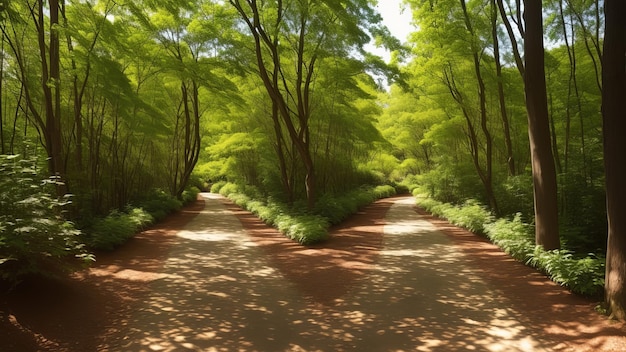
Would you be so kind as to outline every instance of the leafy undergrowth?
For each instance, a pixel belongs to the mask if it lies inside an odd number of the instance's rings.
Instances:
[[[70,270],[84,262],[93,261],[93,256],[89,254],[80,240],[80,233],[71,222],[64,220],[65,207],[71,203],[69,196],[58,197],[54,196],[63,185],[57,178],[41,178],[38,173],[39,167],[35,159],[25,159],[18,155],[0,155],[0,279],[9,282],[17,282],[21,278],[30,274],[52,275]]]
[[[183,192],[182,201],[161,190],[155,190],[149,194],[141,201],[136,205],[130,205],[121,210],[114,210],[106,217],[93,220],[85,229],[83,237],[85,242],[90,248],[98,250],[112,250],[120,246],[126,242],[136,234],[147,227],[161,220],[169,214],[180,209],[184,205],[196,199],[199,191],[196,187],[191,187]]]
[[[452,223],[478,234],[484,234],[495,244],[512,257],[543,272],[555,282],[578,294],[591,297],[601,297],[604,289],[605,257],[601,255],[592,253],[581,255],[565,249],[547,251],[534,243],[534,229],[531,225],[523,223],[519,213],[512,219],[496,219],[487,209],[476,201],[471,200],[462,205],[454,205],[442,203],[422,195],[416,194],[416,204],[437,216],[446,219]]]
[[[236,204],[254,214],[267,224],[276,228],[287,237],[300,243],[306,245],[322,242],[328,239],[328,228],[332,225],[339,223],[362,207],[371,203],[378,199],[392,196],[396,194],[396,190],[393,186],[387,185],[368,188],[360,188],[339,196],[325,195],[319,198],[315,205],[314,209],[309,210],[303,203],[298,202],[291,206],[272,199],[265,200],[252,188],[239,186],[235,184],[221,182],[213,185],[211,192],[220,194],[228,198]]]

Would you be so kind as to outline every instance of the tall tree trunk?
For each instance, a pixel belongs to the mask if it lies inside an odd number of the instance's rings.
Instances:
[[[4,88],[3,90],[4,76],[4,56],[5,58],[4,49],[5,42],[4,37],[4,32],[0,36],[1,47],[0,50],[0,154],[6,154],[5,147],[4,124],[4,119],[5,115],[4,113],[3,96]]]
[[[605,288],[606,298],[610,313],[618,319],[626,320],[626,218],[623,212],[626,207],[626,164],[622,158],[626,153],[626,115],[624,105],[624,101],[626,89],[626,21],[626,4],[621,0],[605,0],[605,33],[603,53],[603,83],[602,102],[605,170],[608,226],[608,237]]]
[[[482,76],[480,65],[479,48],[472,44],[472,56],[477,83],[480,113],[480,122],[481,130],[485,138],[485,168],[479,174],[485,188],[486,196],[491,210],[497,214],[499,211],[496,198],[493,189],[492,152],[493,142],[490,132],[488,128],[485,85]],[[466,28],[471,35],[473,44],[476,37],[466,6],[465,0],[460,0],[461,6],[463,11]],[[478,160],[479,150],[476,148],[476,163]],[[482,169],[481,165],[477,165],[478,169]]]
[[[298,78],[294,88],[295,93],[287,86],[287,82],[282,72],[281,59],[278,40],[266,31],[262,24],[262,17],[259,12],[258,5],[256,0],[245,1],[252,13],[251,18],[245,11],[239,0],[230,0],[229,3],[235,7],[250,30],[255,42],[255,53],[260,77],[269,96],[278,109],[279,115],[297,152],[305,169],[305,187],[308,208],[312,208],[315,203],[316,187],[316,179],[314,163],[310,148],[309,127],[308,123],[310,117],[309,94],[310,85],[312,80],[315,61],[314,56],[308,64],[303,61],[304,50],[302,44],[307,33],[304,30],[300,31],[299,38],[301,45],[298,51],[298,60],[296,67]],[[276,6],[278,12],[274,26],[278,29],[282,26],[283,6],[282,1],[278,0]],[[270,76],[269,62],[274,68],[273,72],[279,72],[283,77],[282,87],[277,86]],[[297,112],[292,113],[287,100],[295,96],[297,97]],[[302,76],[306,69],[306,76]]]
[[[50,22],[49,55],[50,60],[49,81],[45,84],[51,84],[52,88],[49,93],[46,93],[46,132],[49,136],[49,140],[52,168],[51,173],[59,176],[63,179],[65,175],[64,164],[62,160],[63,156],[62,148],[61,125],[60,79],[60,44],[58,27],[59,25],[59,0],[49,0]]]
[[[275,148],[279,163],[279,168],[283,189],[287,198],[287,202],[291,205],[294,201],[294,193],[291,184],[288,172],[284,149],[284,141],[283,134],[279,118],[278,112],[278,108],[275,103],[272,102],[272,116],[274,131],[276,137]]]
[[[514,32],[507,13],[502,0],[497,0],[498,7],[500,11],[501,16],[511,42],[512,48],[516,65],[521,76],[524,77],[525,73],[524,63],[518,48],[517,37]],[[524,37],[522,34],[522,40]]]
[[[59,22],[59,0],[49,0],[49,28],[45,29],[44,0],[38,0],[35,16],[35,8],[31,9],[37,29],[39,51],[41,62],[41,84],[44,100],[45,122],[40,120],[45,143],[45,147],[48,154],[48,169],[50,175],[59,177],[63,180],[65,176],[62,147],[61,122],[60,89],[60,47],[58,26]],[[61,195],[66,194],[67,184],[57,186],[57,193]],[[29,96],[29,106],[35,115],[37,109]],[[46,44],[46,32],[50,36]]]
[[[510,128],[506,104],[503,80],[502,71],[502,66],[500,60],[499,41],[497,33],[497,6],[495,0],[491,0],[492,15],[492,34],[494,54],[494,60],[496,68],[499,103],[504,135],[507,154],[507,160],[508,172],[510,176],[514,176],[517,174],[510,132]]]
[[[602,56],[602,52],[600,48],[599,28],[600,24],[596,23],[595,37],[591,32],[587,26],[587,22],[583,17],[582,13],[575,6],[571,0],[567,0],[571,12],[576,16],[582,31],[585,46],[593,64],[597,86],[601,92],[602,90],[602,83],[600,79],[602,69],[601,64],[597,62]],[[595,4],[594,8],[596,9],[596,18],[598,18],[599,7],[598,0],[594,0]],[[593,50],[588,41],[592,41]]]
[[[525,50],[525,83],[526,101],[529,129],[529,139],[531,152],[534,195],[535,221],[535,232],[536,244],[547,250],[560,249],[560,242],[559,233],[556,172],[552,153],[548,112],[544,60],[542,9],[541,0],[526,0],[524,17],[526,26],[524,46]]]

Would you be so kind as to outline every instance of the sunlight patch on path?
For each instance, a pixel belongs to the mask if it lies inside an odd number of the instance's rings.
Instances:
[[[472,272],[462,253],[457,250],[448,238],[414,211],[414,199],[409,197],[397,200],[386,216],[384,246],[376,269],[362,289],[355,293],[352,301],[360,305],[367,313],[386,318],[386,323],[379,326],[377,339],[371,341],[371,346],[378,346],[382,349],[397,344],[396,340],[404,339],[403,347],[420,351],[545,351],[520,320],[519,314],[510,310],[508,302]],[[386,305],[372,305],[367,302],[386,302]]]
[[[294,285],[270,264],[269,258],[247,235],[238,219],[221,204],[218,195],[202,194],[205,199],[205,209],[177,235],[179,240],[171,247],[161,278],[150,283],[151,294],[124,327],[124,344],[107,347],[111,350],[136,351],[421,351],[434,352],[467,351],[544,352],[539,341],[531,336],[519,315],[508,308],[508,303],[471,271],[462,254],[456,250],[447,238],[413,211],[413,198],[400,198],[387,214],[385,229],[384,248],[370,270],[349,293],[327,306],[307,301]],[[304,255],[316,259],[312,251],[303,251]]]

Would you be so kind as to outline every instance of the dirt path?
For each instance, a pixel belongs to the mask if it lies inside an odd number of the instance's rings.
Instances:
[[[0,311],[5,317],[0,323],[0,350],[109,351],[504,351],[626,351],[625,325],[611,324],[592,311],[592,303],[574,296],[527,268],[512,261],[489,244],[446,223],[415,211],[411,197],[392,198],[377,202],[332,231],[332,240],[322,246],[303,247],[293,243],[249,214],[216,195],[203,194],[204,200],[156,228],[142,234],[122,249],[112,254],[99,256],[98,265],[65,282],[39,282],[29,285],[0,302]]]

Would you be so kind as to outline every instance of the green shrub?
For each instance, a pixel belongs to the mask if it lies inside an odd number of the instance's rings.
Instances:
[[[86,252],[85,247],[80,241],[79,232],[71,222],[66,221],[63,216],[63,209],[70,204],[69,196],[58,198],[51,196],[61,184],[56,178],[40,180],[36,161],[24,159],[17,155],[0,155],[0,278],[15,282],[25,275],[35,273],[51,275],[70,269],[82,262],[94,260],[94,256]],[[72,257],[77,257],[80,261],[67,261]]]
[[[407,193],[415,194],[413,193],[420,188],[420,185],[419,181],[418,176],[412,175],[407,175],[400,183],[401,186],[406,187]],[[404,193],[397,188],[398,195],[399,194]]]
[[[86,241],[91,248],[102,250],[113,250],[126,242],[141,230],[154,222],[155,218],[143,209],[127,207],[126,212],[122,212],[115,210],[110,213],[107,217],[95,220],[86,231]]]
[[[383,186],[378,186],[373,189],[373,195],[376,199],[380,199],[389,197],[393,196],[397,194],[396,190],[397,189],[390,185],[381,185]]]
[[[591,254],[584,256],[577,256],[567,250],[546,251],[535,245],[534,234],[534,228],[522,221],[523,215],[518,212],[512,220],[502,219],[494,220],[492,215],[476,201],[467,201],[464,206],[454,206],[421,196],[416,198],[416,203],[434,214],[446,218],[451,222],[457,225],[471,230],[485,233],[491,241],[512,257],[538,269],[548,275],[552,280],[576,293],[588,296],[600,297],[603,291],[605,270],[605,259],[601,256]]]
[[[247,205],[251,200],[247,195],[239,193],[231,193],[229,199],[238,206],[242,208],[247,209]]]
[[[230,194],[237,193],[239,192],[239,188],[236,184],[232,183],[226,183],[226,184],[222,186],[219,190],[219,194],[225,197],[229,197]]]
[[[247,204],[246,209],[252,213],[258,216],[259,210],[263,207],[265,207],[265,204],[262,202],[258,200],[252,200],[251,198],[251,200],[247,202]]]
[[[387,197],[396,194],[395,188],[389,185],[372,188],[362,188],[345,194],[341,196],[323,195],[317,201],[313,210],[307,209],[306,202],[302,201],[294,202],[292,206],[270,199],[265,202],[258,200],[260,193],[256,188],[242,187],[229,183],[222,186],[218,192],[226,196],[239,206],[253,213],[270,226],[274,226],[286,236],[303,244],[311,244],[323,241],[328,238],[328,227],[332,224],[337,224],[350,215],[356,212],[359,208],[368,204],[379,198]],[[246,194],[237,193],[243,190]]]
[[[127,213],[129,219],[132,224],[138,229],[142,229],[153,223],[154,223],[154,217],[143,209],[141,208],[131,208]]]
[[[353,202],[349,199],[345,199],[343,202],[335,197],[328,194],[319,198],[316,202],[314,212],[319,215],[327,219],[332,224],[338,224],[345,218],[346,214],[350,214],[356,211],[357,207],[355,202]]]
[[[325,218],[313,215],[308,215],[304,216],[300,216],[296,217],[293,223],[286,232],[288,237],[301,243],[302,244],[307,245],[322,242],[328,239],[329,235],[328,232],[329,223]]]
[[[605,258],[596,256],[592,254],[586,257],[581,258],[577,258],[570,252],[566,250],[559,250],[545,251],[541,247],[537,246],[531,254],[526,263],[544,272],[555,282],[570,289],[573,292],[587,296],[601,297],[604,287],[605,263]]]
[[[321,242],[328,238],[328,221],[324,218],[320,216],[311,215],[297,216],[293,216],[282,214],[276,217],[275,222],[278,230],[285,234],[287,237],[305,245]]]
[[[152,215],[155,221],[159,221],[169,214],[180,209],[182,206],[182,202],[164,191],[163,190],[155,189],[147,195],[145,199],[139,202],[138,206]]]
[[[210,191],[212,193],[220,193],[221,188],[228,183],[225,181],[220,181],[215,183],[211,186]]]
[[[280,215],[280,211],[278,208],[270,206],[264,205],[260,206],[257,206],[257,208],[256,215],[263,221],[267,224],[271,226],[275,226],[276,224],[276,218]]]
[[[127,214],[116,211],[112,211],[107,217],[94,221],[91,228],[87,231],[88,235],[86,236],[88,243],[91,248],[102,250],[112,250],[123,244],[135,235],[138,229],[138,227],[131,217]]]
[[[126,242],[137,233],[150,225],[161,220],[171,213],[180,209],[183,203],[179,200],[165,192],[157,189],[152,191],[136,206],[126,206],[123,211],[117,210],[111,211],[109,215],[104,218],[96,219],[89,224],[85,230],[85,241],[91,248],[101,250],[112,250],[120,246]],[[189,202],[193,199],[197,199],[198,189],[194,187],[191,187],[183,193],[183,200]]]
[[[197,200],[198,194],[200,193],[200,189],[199,188],[195,186],[191,186],[184,190],[182,194],[182,200],[183,204],[188,204],[193,202]]]
[[[522,222],[522,214],[518,212],[512,220],[503,219],[499,219],[494,222],[485,225],[485,232],[490,240],[508,254],[520,261],[526,262],[529,258],[535,247],[534,240],[534,230],[531,226]]]
[[[475,233],[484,233],[484,226],[493,221],[494,217],[491,213],[485,206],[481,205],[475,200],[468,200],[463,205],[447,208],[449,209],[444,210],[445,216],[451,223],[469,230]]]

